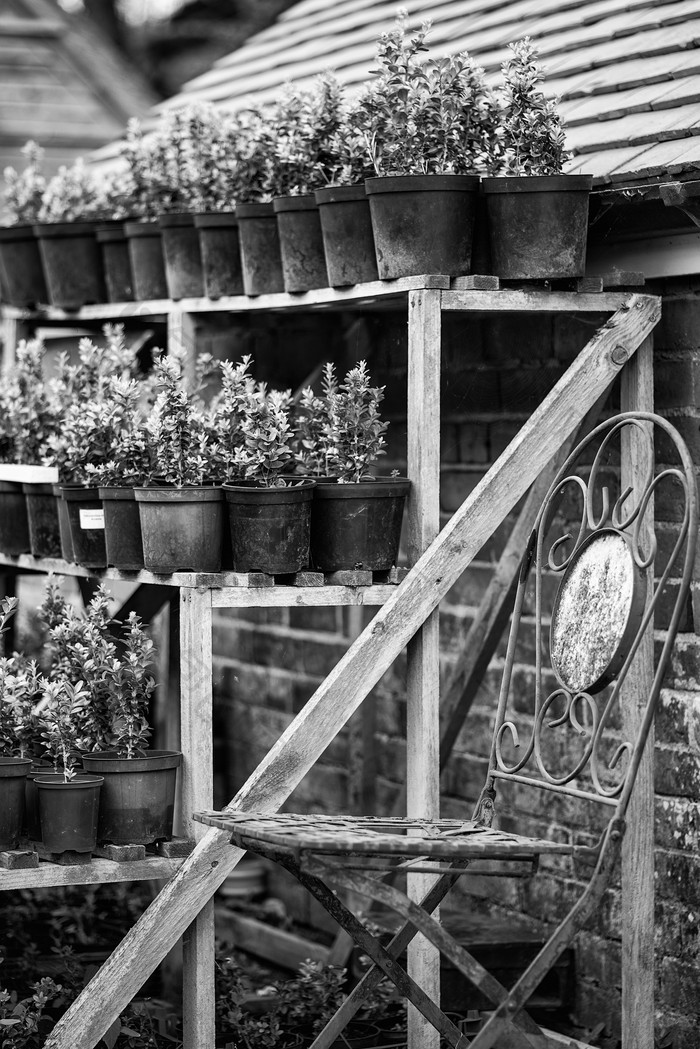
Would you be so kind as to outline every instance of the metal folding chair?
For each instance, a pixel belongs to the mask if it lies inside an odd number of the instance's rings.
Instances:
[[[471,820],[416,820],[374,817],[251,813],[235,811],[196,814],[196,820],[230,831],[232,843],[278,862],[315,896],[374,963],[311,1047],[326,1049],[385,976],[456,1049],[489,1049],[507,1027],[509,1043],[545,1049],[546,1037],[524,1009],[528,998],[599,905],[620,852],[628,806],[676,634],[687,603],[697,532],[697,499],[693,462],[679,434],[663,419],[650,413],[630,412],[600,424],[571,454],[548,491],[522,562],[494,728],[487,777]],[[507,990],[431,916],[466,869],[482,861],[497,862],[498,869],[535,875],[540,857],[551,854],[587,861],[592,874],[580,897],[514,985]],[[549,840],[507,832],[496,827],[496,788],[501,781],[570,796],[609,810],[610,816],[597,845]],[[398,960],[416,933],[421,933],[495,1006],[492,1014],[475,1038],[469,1040],[410,977]],[[634,738],[622,737],[618,702],[643,640],[663,605],[672,607],[665,638]],[[512,676],[523,609],[533,590],[536,652],[534,695],[518,695],[517,713],[512,712]],[[360,894],[399,913],[404,923],[386,948],[339,896],[338,889]],[[654,495],[669,486],[675,488],[674,503],[683,507],[672,544],[658,545],[653,524]],[[436,880],[419,904],[394,885],[396,871],[436,873]],[[634,439],[639,476],[622,489],[619,448]],[[556,768],[558,733],[568,733],[579,746],[572,767]],[[665,460],[676,459],[654,470],[655,435]],[[516,724],[524,721],[523,741]]]

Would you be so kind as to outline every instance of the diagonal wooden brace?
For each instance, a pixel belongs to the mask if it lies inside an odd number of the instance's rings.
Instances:
[[[597,332],[493,466],[332,671],[231,802],[229,809],[276,811],[304,777],[508,513],[522,497],[564,441],[577,427],[600,395],[605,392],[660,318],[660,301],[653,296],[633,295]],[[210,830],[60,1020],[45,1043],[46,1049],[92,1049],[243,856],[242,850],[231,847],[226,831]]]

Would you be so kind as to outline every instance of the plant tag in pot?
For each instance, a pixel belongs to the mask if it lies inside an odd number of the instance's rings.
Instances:
[[[80,528],[83,530],[104,530],[104,513],[103,509],[85,509],[81,508],[79,512]]]

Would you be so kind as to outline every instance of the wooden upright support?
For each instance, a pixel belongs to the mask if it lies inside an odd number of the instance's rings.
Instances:
[[[441,293],[435,289],[408,293],[408,473],[411,478],[421,478],[420,486],[413,485],[408,502],[408,550],[410,563],[415,563],[438,535],[440,524],[440,427]],[[406,813],[409,817],[438,818],[440,813],[439,734],[440,697],[439,692],[439,613],[436,607],[408,644],[407,697]],[[440,998],[440,953],[421,935],[408,948],[408,972],[436,1004]],[[439,1033],[416,1008],[408,1006],[408,1049],[439,1049]],[[408,878],[409,896],[420,900],[429,890],[433,876],[416,873]]]
[[[654,1049],[654,1039],[654,730],[651,726],[627,814],[627,826],[622,849],[622,1049]],[[654,676],[654,646],[652,632],[648,631],[627,677],[621,698],[624,739],[636,738]],[[653,411],[653,339],[648,336],[621,375],[621,407],[623,411]],[[648,469],[649,444],[631,428],[623,430],[621,491],[632,485],[637,492]],[[654,509],[652,498],[648,510],[646,532],[640,535],[640,548],[647,551],[651,535]],[[653,589],[653,578],[648,578],[649,598]]]

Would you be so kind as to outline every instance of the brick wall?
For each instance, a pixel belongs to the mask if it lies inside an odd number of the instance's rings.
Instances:
[[[604,318],[588,315],[576,317],[444,317],[441,507],[446,519],[456,509]],[[677,1025],[676,1049],[697,1049],[700,909],[699,812],[700,766],[700,645],[692,627],[700,619],[698,583],[678,640],[656,724],[657,1009],[660,1029]],[[217,784],[218,802],[229,799],[342,654],[357,623],[349,609],[276,609],[217,614],[215,623]],[[291,798],[290,808],[343,810],[369,802],[359,754],[374,762],[375,811],[387,812],[405,777],[405,659],[399,658],[372,695]],[[325,322],[323,332],[297,331],[291,339],[304,353],[295,376],[287,333],[268,331],[269,345],[258,330],[255,350],[260,366],[273,378],[277,363],[284,366],[284,384],[300,381],[327,346],[338,359],[370,353],[372,378],[386,386],[385,414],[391,422],[386,470],[406,459],[406,317],[394,314]],[[655,340],[656,407],[678,427],[700,465],[700,285],[677,281],[655,289],[665,294],[663,318]],[[579,1022],[593,1026],[603,1020],[610,1032],[619,1032],[620,944],[620,889],[613,884],[592,926],[579,938],[576,950],[576,1011]],[[494,879],[486,887],[469,878],[470,906],[540,925],[555,921],[580,891],[582,872],[556,860],[531,882]],[[443,777],[443,814],[468,816],[483,780],[504,646],[500,647]],[[508,531],[507,521],[452,590],[441,608],[442,678],[447,677]],[[499,792],[502,825],[566,839],[573,825],[591,836],[601,825],[582,803],[548,796],[542,801],[510,789]],[[532,687],[532,631],[527,619],[515,673],[515,688]],[[671,502],[661,508],[668,541],[673,538],[675,510]],[[363,719],[371,718],[375,750],[362,743]],[[308,904],[297,899],[298,906],[308,918]]]

